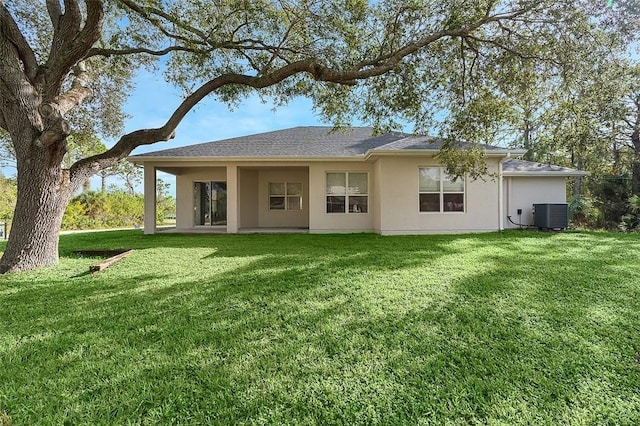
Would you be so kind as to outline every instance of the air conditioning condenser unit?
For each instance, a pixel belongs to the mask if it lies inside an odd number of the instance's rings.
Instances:
[[[566,229],[568,226],[568,205],[565,203],[546,203],[542,204],[533,204],[534,226],[540,229]]]

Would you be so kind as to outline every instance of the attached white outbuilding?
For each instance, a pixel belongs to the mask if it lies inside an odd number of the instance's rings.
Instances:
[[[545,164],[510,158],[503,162],[502,166],[504,205],[505,228],[516,228],[534,226],[533,204],[561,204],[567,202],[567,182],[568,178],[582,177],[588,175],[588,172],[573,169],[549,164]]]

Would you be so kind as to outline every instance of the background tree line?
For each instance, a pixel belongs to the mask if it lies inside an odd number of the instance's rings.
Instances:
[[[87,185],[82,192],[72,198],[65,211],[62,223],[62,230],[89,229],[97,229],[141,226],[144,219],[144,195],[136,192],[135,188],[140,180],[140,171],[129,163],[123,167],[126,171],[125,178],[119,172],[113,171],[113,176],[120,177],[124,183],[125,189],[114,184],[106,185],[105,180],[101,175],[101,190],[93,191]],[[15,179],[6,177],[0,173],[0,223],[7,223],[9,230],[12,221],[17,197],[17,185]],[[157,185],[157,193],[156,224],[170,223],[175,213],[175,199],[170,193],[170,185],[158,178]]]
[[[593,228],[637,230],[640,226],[640,64],[630,58],[637,58],[637,52],[626,49],[601,51],[593,56],[585,56],[579,67],[563,77],[560,84],[553,85],[550,81],[532,74],[530,81],[521,81],[515,87],[517,94],[509,99],[510,110],[505,119],[505,132],[513,138],[509,145],[526,149],[525,159],[544,163],[549,162],[588,171],[591,175],[570,181],[570,213],[574,225]]]
[[[140,226],[144,221],[144,195],[136,192],[136,187],[142,183],[142,170],[128,161],[124,161],[101,170],[95,176],[100,177],[100,188],[96,191],[91,189],[91,182],[88,178],[82,186],[82,190],[71,199],[64,213],[61,229],[65,230],[84,229],[97,229]],[[93,135],[81,132],[68,138],[68,151],[63,163],[68,167],[80,158],[100,152],[106,148],[102,141]],[[12,223],[17,198],[17,182],[15,178],[6,178],[0,172],[0,222]],[[158,178],[157,185],[157,214],[156,223],[161,224],[167,221],[167,216],[175,215],[175,199],[169,194],[170,185]],[[0,138],[0,154],[3,159],[1,166],[15,167],[15,152],[7,139]],[[118,181],[122,186],[107,183],[110,178]]]
[[[104,191],[84,191],[72,199],[65,210],[62,225],[62,230],[77,229],[96,229],[126,227],[140,227],[144,219],[144,195],[127,190],[123,190],[117,186],[111,185]],[[161,224],[172,221],[171,217],[175,217],[175,200],[169,193],[169,185],[158,178],[156,185],[157,189],[156,223]]]

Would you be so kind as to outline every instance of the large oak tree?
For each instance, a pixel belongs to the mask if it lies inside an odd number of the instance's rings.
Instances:
[[[623,7],[606,8],[603,2],[554,0],[477,0],[408,1],[236,0],[45,0],[0,0],[0,130],[10,142],[16,157],[18,195],[11,235],[0,264],[0,272],[25,270],[52,264],[58,261],[58,235],[64,209],[73,193],[92,175],[121,161],[137,147],[171,139],[184,116],[207,95],[231,105],[253,92],[280,105],[297,96],[310,97],[319,115],[338,125],[347,123],[354,115],[381,128],[392,127],[399,119],[414,123],[418,129],[440,127],[445,137],[478,141],[492,137],[502,116],[506,85],[517,80],[525,62],[544,61],[550,79],[560,78],[564,63],[570,62],[596,38],[591,36],[620,23],[626,12]],[[138,68],[154,66],[159,59],[168,83],[182,87],[186,96],[163,126],[121,134],[123,115],[120,108]],[[116,137],[114,146],[101,152],[78,159],[66,168],[67,138],[74,133]]]

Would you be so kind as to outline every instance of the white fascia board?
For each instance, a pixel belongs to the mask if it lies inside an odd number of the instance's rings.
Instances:
[[[178,156],[180,157],[168,156],[141,156],[139,157],[127,157],[127,160],[137,164],[142,164],[146,162],[182,162],[186,163],[197,162],[213,162],[217,163],[238,162],[344,162],[363,161],[366,159],[362,156],[344,157],[203,157],[205,156],[190,157]]]
[[[558,171],[504,171],[502,176],[509,177],[572,177],[587,176],[591,173],[584,171],[564,171],[566,172]]]

